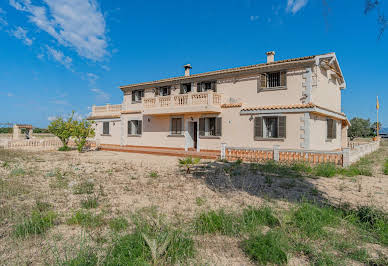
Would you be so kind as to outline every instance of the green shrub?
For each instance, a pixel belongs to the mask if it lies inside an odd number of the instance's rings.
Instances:
[[[128,226],[129,225],[127,220],[123,217],[119,217],[117,218],[112,219],[109,221],[109,225],[112,231],[118,232],[126,229]]]
[[[70,147],[66,146],[60,146],[62,147],[58,148],[58,151],[69,151],[72,149]]]
[[[194,242],[189,236],[189,235],[181,231],[172,229],[165,225],[155,225],[142,221],[137,223],[136,227],[133,233],[119,237],[113,241],[113,245],[109,250],[104,263],[106,265],[147,265],[151,264],[156,265],[165,265],[184,264],[187,258],[190,258],[194,256]]]
[[[332,177],[336,175],[337,171],[336,167],[334,164],[330,163],[321,163],[323,164],[318,164],[314,167],[313,171],[315,175],[323,177]]]
[[[63,266],[86,266],[97,265],[98,261],[98,258],[95,252],[91,249],[81,249],[75,257],[75,258],[65,261],[57,263]]]
[[[334,225],[338,222],[341,216],[340,212],[330,207],[320,207],[316,205],[309,203],[302,203],[292,214],[292,223],[304,234],[312,238],[320,238],[326,235],[323,227],[327,226]]]
[[[75,185],[73,189],[73,194],[92,194],[94,191],[94,183],[86,180],[83,181]]]
[[[206,213],[202,213],[195,219],[194,224],[195,229],[197,233],[203,234],[208,233],[219,233],[223,235],[234,235],[238,234],[241,228],[238,220],[235,214],[231,213],[227,213],[222,209],[216,211],[212,210]]]
[[[361,165],[352,165],[347,168],[339,168],[337,173],[350,177],[361,175],[368,176],[372,176],[372,172],[370,168],[359,166]]]
[[[296,162],[292,164],[291,165],[291,169],[299,173],[310,173],[312,172],[312,168],[308,163],[302,162]]]
[[[31,216],[21,223],[16,225],[14,229],[14,235],[17,237],[27,237],[28,235],[35,234],[41,234],[45,232],[51,227],[54,225],[54,222],[57,216],[55,213],[50,211],[45,213],[40,212],[36,210],[34,210],[31,215]]]
[[[280,225],[280,221],[273,215],[272,210],[270,207],[263,207],[259,209],[253,208],[254,207],[250,207],[245,209],[244,208],[242,215],[242,225],[244,226],[244,230],[249,231],[253,231],[257,229],[257,226],[261,225],[265,225],[271,227],[278,226]]]
[[[98,206],[98,197],[96,196],[90,196],[83,200],[81,200],[81,207],[85,208],[86,209],[90,209],[99,207]]]
[[[386,159],[384,164],[384,168],[383,171],[385,175],[388,175],[388,159]]]
[[[84,227],[98,227],[104,224],[104,222],[103,218],[101,214],[97,215],[92,214],[92,213],[80,210],[76,212],[75,212],[71,218],[67,220],[67,224],[72,225],[72,224],[76,224],[80,225]]]
[[[150,172],[149,176],[152,178],[157,178],[158,176],[158,172],[157,171],[154,171]]]
[[[242,242],[242,247],[245,253],[254,261],[262,265],[270,263],[279,265],[287,263],[287,256],[286,252],[287,246],[280,233],[270,231],[264,235],[260,233],[250,237]]]

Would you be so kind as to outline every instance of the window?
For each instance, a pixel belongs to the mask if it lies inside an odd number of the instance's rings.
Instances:
[[[197,83],[197,92],[201,92],[210,91],[210,90],[214,92],[216,92],[216,81],[213,81],[209,82],[205,82]]]
[[[128,123],[128,135],[141,135],[142,133],[142,120],[129,120]]]
[[[181,94],[185,94],[191,92],[191,83],[187,83],[185,84],[181,84],[181,88],[180,92]]]
[[[181,118],[172,118],[171,121],[171,135],[182,135],[182,129],[183,119]]]
[[[270,117],[256,117],[254,121],[254,138],[264,139],[281,138],[286,138],[286,117],[284,116],[272,116]]]
[[[258,84],[259,88],[262,89],[267,88],[271,88],[286,87],[286,72],[282,71],[283,72],[278,72],[264,73],[260,75],[260,84]]]
[[[144,90],[136,90],[132,91],[132,103],[142,102],[141,101],[141,100],[144,96]]]
[[[167,96],[171,94],[171,87],[169,86],[165,86],[163,87],[157,88],[155,92],[155,95],[158,96]]]
[[[109,122],[103,122],[103,135],[109,135],[110,134],[109,131]]]
[[[221,136],[222,126],[222,121],[220,117],[207,117],[205,118],[200,118],[199,121],[199,132],[200,136]]]
[[[332,139],[336,139],[336,128],[337,124],[335,120],[331,119],[327,119],[327,139],[331,140]]]

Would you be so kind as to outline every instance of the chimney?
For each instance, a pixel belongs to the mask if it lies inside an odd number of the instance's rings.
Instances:
[[[270,52],[266,52],[267,58],[267,63],[271,63],[275,61],[274,59],[275,53],[274,51],[268,51]]]
[[[190,69],[192,68],[190,64],[186,64],[185,66],[184,64],[185,72],[185,76],[190,76]]]

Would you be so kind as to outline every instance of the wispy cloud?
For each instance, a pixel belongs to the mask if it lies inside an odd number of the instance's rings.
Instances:
[[[54,116],[50,116],[46,119],[48,119],[49,122],[50,120],[50,122],[56,119],[56,117]]]
[[[20,11],[27,13],[30,21],[42,30],[46,32],[58,41],[62,45],[75,49],[80,56],[96,61],[103,60],[109,54],[107,50],[106,25],[104,17],[96,1],[97,0],[43,0],[44,4],[39,5],[37,4],[33,5],[30,0],[8,0],[11,6]]]
[[[308,1],[309,0],[287,0],[287,6],[286,10],[287,12],[291,12],[293,14],[297,13],[300,10],[305,6],[307,5]]]
[[[8,97],[13,97],[15,95],[13,93],[9,92],[7,94]]]
[[[33,42],[33,40],[27,36],[27,30],[19,26],[17,28],[10,32],[10,34],[18,39],[22,40],[26,45],[31,46]]]
[[[73,68],[71,68],[72,64],[72,59],[69,57],[64,55],[62,51],[57,50],[49,46],[46,46],[47,52],[51,58],[63,65],[70,70]]]
[[[108,101],[110,99],[110,95],[100,89],[96,88],[94,88],[90,90],[92,92],[96,94],[96,99],[99,101]]]
[[[58,105],[68,105],[69,104],[68,101],[64,100],[54,100],[50,101],[50,103]]]
[[[99,79],[99,76],[93,73],[87,73],[86,76],[87,79],[91,85],[94,85],[97,79]]]
[[[255,21],[259,19],[259,16],[255,15],[257,16],[252,16],[254,15],[250,16],[250,21]]]
[[[5,18],[4,15],[5,17],[6,12],[2,9],[0,7],[0,28],[1,30],[2,26],[7,26],[8,24],[8,23]]]

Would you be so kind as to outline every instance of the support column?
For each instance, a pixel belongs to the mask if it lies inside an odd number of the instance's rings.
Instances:
[[[343,152],[343,167],[347,167],[350,166],[351,162],[350,164],[350,149],[348,148],[344,148],[342,154]]]
[[[226,158],[226,143],[221,143],[221,160],[227,159]]]
[[[278,145],[274,145],[273,148],[273,155],[274,161],[279,161],[279,150],[280,146]]]

